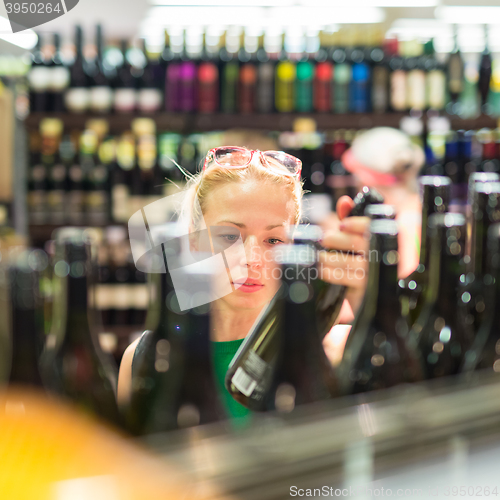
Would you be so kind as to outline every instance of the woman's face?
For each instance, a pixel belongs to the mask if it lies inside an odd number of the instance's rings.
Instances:
[[[236,311],[243,310],[261,309],[275,294],[280,284],[278,267],[273,258],[273,249],[287,241],[287,230],[294,222],[295,206],[289,191],[273,184],[251,180],[243,183],[225,183],[210,192],[205,202],[204,219],[210,231],[214,246],[227,247],[236,242],[239,230],[244,247],[244,253],[231,257],[229,251],[228,263],[229,273],[234,291],[216,301],[219,307]],[[220,239],[222,243],[216,244]]]

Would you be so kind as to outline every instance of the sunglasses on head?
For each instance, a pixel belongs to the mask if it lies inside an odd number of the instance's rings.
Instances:
[[[249,150],[245,148],[230,146],[225,146],[212,149],[207,153],[202,171],[204,171],[215,165],[225,168],[243,168],[249,166],[253,158],[254,154],[258,154],[262,164],[279,174],[300,177],[302,166],[302,162],[297,158],[281,151],[269,151]]]

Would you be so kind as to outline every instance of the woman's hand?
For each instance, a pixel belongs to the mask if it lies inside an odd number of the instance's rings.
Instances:
[[[322,277],[327,282],[343,285],[349,287],[346,296],[355,314],[361,303],[366,287],[368,266],[369,242],[366,236],[370,221],[369,217],[347,217],[354,205],[353,200],[347,196],[342,196],[337,203],[337,212],[340,222],[337,229],[326,229],[324,234],[322,243],[329,251],[320,252],[319,260]]]

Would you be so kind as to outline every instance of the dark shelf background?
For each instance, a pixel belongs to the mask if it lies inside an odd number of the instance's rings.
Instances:
[[[130,130],[132,121],[136,118],[151,118],[156,122],[158,132],[177,132],[181,133],[202,132],[240,128],[275,131],[292,131],[294,121],[299,118],[309,118],[315,120],[318,130],[351,129],[363,129],[378,126],[388,126],[398,128],[402,118],[410,115],[406,113],[362,114],[310,114],[306,113],[244,114],[177,114],[163,113],[151,115],[127,114],[94,115],[86,114],[49,113],[33,113],[26,118],[25,123],[29,130],[38,127],[41,120],[49,117],[61,119],[67,129],[83,129],[87,120],[99,118],[105,119],[109,122],[110,133],[115,134]],[[485,115],[470,119],[463,119],[457,116],[451,116],[443,114],[449,118],[453,129],[464,129],[497,128],[498,119]],[[428,116],[424,113],[422,117],[425,123]]]

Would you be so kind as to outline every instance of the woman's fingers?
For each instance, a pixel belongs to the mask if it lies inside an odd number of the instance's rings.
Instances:
[[[354,201],[348,196],[344,195],[339,198],[336,205],[336,211],[339,218],[341,220],[347,217],[351,211],[354,206]]]
[[[360,217],[355,216],[351,217],[348,217],[342,220],[340,223],[339,229],[344,232],[365,235],[369,228],[370,222],[370,218],[364,216]]]
[[[328,252],[320,252],[319,259],[319,263],[320,277],[325,281],[349,287],[358,288],[365,288],[366,282],[368,263],[362,256],[356,255],[351,255],[339,252],[332,253]]]
[[[342,231],[328,231],[323,234],[322,245],[324,248],[333,250],[350,251],[356,253],[367,253],[369,246],[369,242],[363,235],[350,233]]]

